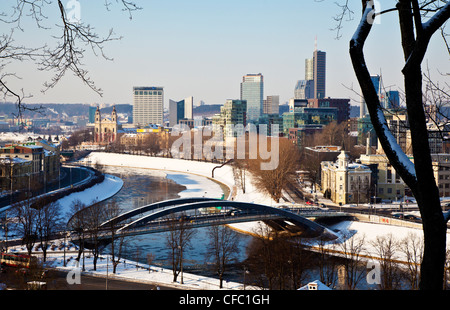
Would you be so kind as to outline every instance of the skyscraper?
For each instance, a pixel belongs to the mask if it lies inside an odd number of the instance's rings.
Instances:
[[[371,78],[373,84],[380,100],[381,100],[381,87],[382,89],[381,82],[381,76],[379,75],[372,75]],[[367,106],[365,101],[363,95],[361,95],[360,110],[360,116],[361,118],[368,114]]]
[[[213,118],[213,131],[217,134],[218,132],[222,132],[224,138],[237,137],[243,136],[245,133],[245,127],[247,124],[246,118],[247,104],[245,100],[233,100],[229,99],[221,108],[220,114],[216,114]],[[236,126],[241,125],[243,126]]]
[[[279,114],[279,96],[267,96],[267,99],[264,100],[263,105],[263,114]]]
[[[305,80],[301,80],[296,84],[295,93],[295,99],[322,99],[326,97],[326,52],[321,51],[317,50],[317,40],[316,45],[313,55],[313,57],[305,60]]]
[[[247,104],[247,120],[256,122],[263,113],[263,100],[264,85],[263,76],[260,72],[259,74],[248,74],[243,77],[243,81],[241,84],[241,100],[246,100]]]
[[[322,51],[315,49],[313,58],[314,72],[314,99],[322,99],[326,97],[326,53]]]
[[[174,126],[178,124],[180,120],[185,119],[193,120],[193,98],[192,96],[180,101],[169,100],[169,126],[173,127]]]
[[[164,96],[164,92],[162,87],[133,87],[133,123],[137,125],[144,126],[150,124],[163,125],[163,116]]]
[[[305,80],[314,80],[314,59],[312,58],[305,60]]]
[[[312,80],[299,80],[296,85],[295,87],[294,94],[294,99],[312,99],[314,96],[314,81]]]

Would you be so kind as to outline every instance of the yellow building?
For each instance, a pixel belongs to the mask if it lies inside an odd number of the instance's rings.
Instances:
[[[402,198],[405,196],[405,192],[406,186],[400,176],[396,171],[391,165],[385,154],[368,154],[364,155],[361,155],[359,160],[361,164],[368,165],[366,166],[374,165],[377,172],[377,180],[373,180],[374,186],[374,190],[373,194],[382,199],[390,200],[394,201]]]
[[[321,189],[325,197],[330,198],[333,202],[341,204],[350,204],[368,203],[370,199],[371,173],[370,168],[364,165],[355,163],[351,163],[348,155],[343,149],[336,162],[328,161],[321,162]]]

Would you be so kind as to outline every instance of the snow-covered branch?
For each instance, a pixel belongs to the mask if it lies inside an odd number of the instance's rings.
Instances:
[[[370,73],[367,67],[363,50],[365,42],[371,30],[373,23],[373,16],[375,16],[375,11],[368,0],[368,4],[365,9],[358,27],[350,43],[350,53],[353,66],[371,118],[372,123],[385,153],[393,166],[410,188],[414,188],[417,181],[415,167],[406,154],[402,151],[395,138],[389,129],[383,111],[382,107],[370,76]]]
[[[417,19],[420,17],[416,17],[416,28],[419,23],[422,28],[418,32],[417,41],[413,50],[406,62],[403,72],[406,73],[410,68],[422,63],[424,57],[428,47],[431,38],[436,31],[443,26],[446,21],[450,18],[450,2],[447,2],[444,6],[437,11],[426,23],[420,23]]]

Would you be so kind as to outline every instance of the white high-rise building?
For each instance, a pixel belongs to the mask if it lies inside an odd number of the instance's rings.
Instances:
[[[133,87],[133,124],[143,126],[151,124],[160,125],[164,125],[163,119],[164,99],[164,91],[162,87]]]

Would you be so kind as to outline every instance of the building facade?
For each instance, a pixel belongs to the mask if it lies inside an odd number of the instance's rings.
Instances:
[[[364,154],[366,155],[361,155],[359,160],[361,164],[368,166],[374,165],[376,172],[377,178],[372,180],[373,184],[372,193],[371,195],[385,200],[389,200],[394,201],[402,199],[405,195],[406,186],[400,176],[392,166],[389,162],[386,155],[382,154]]]
[[[336,121],[339,123],[348,121],[350,117],[350,99],[328,98],[321,99],[308,99],[308,107],[313,108],[337,108],[337,116]]]
[[[247,110],[246,114],[248,122],[256,122],[263,113],[264,87],[264,81],[263,76],[260,72],[259,74],[248,74],[244,76],[241,85],[240,94],[241,100],[246,100]]]
[[[160,125],[164,125],[164,91],[162,87],[133,87],[133,123],[137,126],[143,126],[151,124]]]
[[[244,100],[227,100],[225,104],[221,108],[221,113],[214,116],[212,122],[213,131],[216,133],[222,133],[224,138],[238,137],[244,135],[247,124],[247,102]]]
[[[180,120],[192,120],[193,118],[193,98],[192,96],[179,101],[169,100],[169,126],[172,127],[180,123]]]
[[[47,183],[50,183],[58,179],[60,171],[60,154],[59,145],[54,145],[43,140],[38,142],[33,142],[21,144],[10,144],[0,149],[0,184],[3,190],[20,190],[30,187],[33,189],[40,187],[45,187]]]
[[[309,99],[314,98],[314,81],[312,80],[298,80],[294,90],[294,98],[297,99]]]
[[[279,114],[279,96],[267,96],[267,97],[263,102],[263,114]]]
[[[94,141],[94,142],[99,144],[104,143],[111,143],[116,141],[117,139],[119,128],[119,123],[117,117],[117,112],[114,106],[111,114],[111,118],[102,118],[100,110],[98,106],[95,115]]]
[[[326,97],[326,53],[322,51],[316,49],[313,56],[314,76],[314,99],[321,99]]]
[[[355,204],[366,203],[370,202],[371,169],[363,164],[351,163],[348,155],[343,149],[335,162],[329,161],[321,161],[321,189],[324,196],[331,199],[334,203],[345,204]]]

